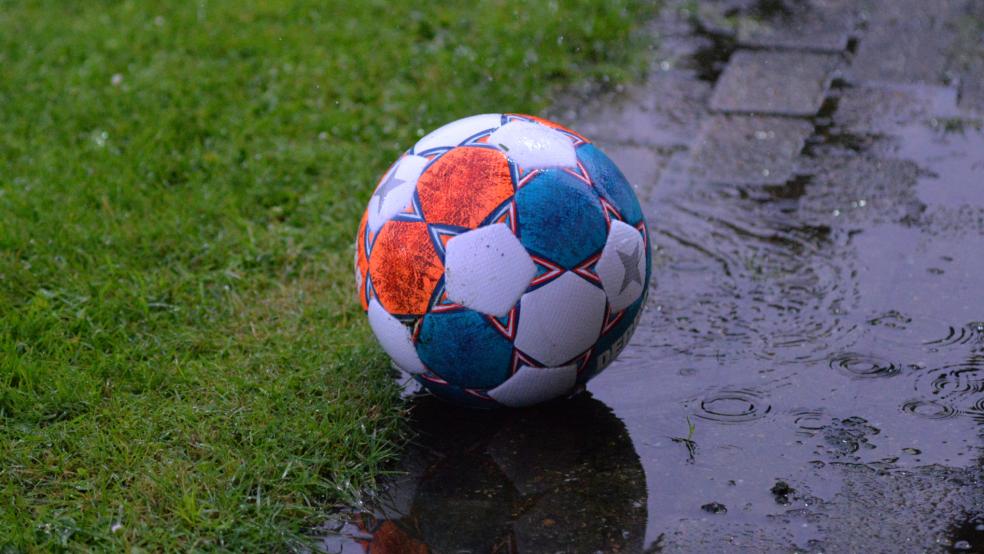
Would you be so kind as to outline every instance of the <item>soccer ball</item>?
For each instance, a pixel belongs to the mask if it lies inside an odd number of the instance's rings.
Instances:
[[[482,407],[524,407],[573,393],[605,368],[628,342],[646,300],[651,268],[649,237],[642,210],[631,187],[614,163],[582,135],[555,123],[533,116],[514,114],[482,114],[454,121],[423,137],[385,172],[369,202],[358,229],[355,257],[357,292],[374,334],[395,365],[412,376],[434,395],[456,403]]]

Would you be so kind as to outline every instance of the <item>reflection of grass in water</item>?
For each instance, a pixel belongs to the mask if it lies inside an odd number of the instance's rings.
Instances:
[[[12,550],[283,550],[321,518],[324,508],[357,494],[393,454],[392,440],[400,418],[397,396],[386,376],[387,365],[354,301],[351,248],[354,229],[374,182],[389,163],[429,128],[480,111],[540,111],[554,88],[585,78],[617,81],[647,61],[629,31],[653,9],[630,0],[507,3],[262,1],[205,0],[194,2],[3,2],[0,11],[0,507],[0,544]]]
[[[671,441],[675,443],[682,444],[687,448],[688,454],[688,462],[693,463],[697,452],[697,444],[693,439],[695,432],[695,425],[688,415],[687,419],[688,427],[688,433],[686,437],[670,437]]]

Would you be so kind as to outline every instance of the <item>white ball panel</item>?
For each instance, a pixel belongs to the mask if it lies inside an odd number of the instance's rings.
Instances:
[[[445,258],[446,291],[450,300],[480,312],[500,317],[506,315],[526,289],[536,273],[536,266],[523,246],[506,224],[498,223],[473,230],[454,237],[448,241]]]
[[[578,164],[574,145],[569,137],[547,126],[519,120],[514,120],[501,127],[490,136],[488,143],[501,148],[509,158],[525,170],[545,168],[574,168]]]
[[[411,200],[418,180],[428,162],[427,158],[413,155],[409,155],[400,159],[383,178],[375,193],[370,199],[368,207],[368,226],[374,232],[378,231],[383,224],[406,207]]]
[[[641,234],[636,228],[617,220],[612,222],[608,237],[600,258],[596,265],[596,271],[599,276],[613,311],[621,311],[637,300],[643,292],[645,280],[646,247]]]
[[[409,373],[423,373],[426,369],[416,353],[409,328],[390,314],[375,299],[370,302],[368,313],[368,317],[370,325],[378,341],[384,350],[391,358],[397,366]]]
[[[413,151],[418,154],[434,148],[443,147],[452,147],[457,146],[466,139],[482,131],[499,128],[501,121],[501,114],[482,114],[464,118],[447,124],[428,134],[419,140],[414,147]]]
[[[577,371],[576,365],[548,368],[533,368],[522,365],[516,373],[499,386],[488,391],[489,396],[508,407],[525,407],[556,398],[572,391],[576,383]]]
[[[558,366],[587,350],[598,339],[604,318],[606,296],[603,291],[571,272],[566,272],[560,277],[540,288],[522,296],[517,336],[514,344],[522,351],[547,366]]]

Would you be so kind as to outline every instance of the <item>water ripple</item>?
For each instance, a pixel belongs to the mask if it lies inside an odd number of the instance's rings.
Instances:
[[[825,424],[828,419],[824,411],[820,409],[804,409],[791,410],[790,414],[793,418],[793,422],[797,429],[797,434],[805,436],[813,436],[823,429]]]
[[[958,345],[976,344],[980,343],[984,344],[984,322],[971,322],[959,327],[950,326],[946,335],[943,337],[927,341],[923,344],[936,348]]]
[[[926,377],[917,383],[917,387],[928,380],[929,388],[928,392],[934,395],[945,398],[957,396],[984,394],[984,360],[975,358],[963,363],[948,365],[929,372]]]
[[[969,353],[984,353],[984,321],[973,321],[963,325],[953,325],[932,317],[914,316],[890,309],[867,320],[867,335],[877,341],[890,344],[894,347],[903,347],[930,353],[945,353],[969,347]]]
[[[965,411],[965,412],[980,423],[984,424],[984,396],[981,396],[977,401],[971,404]]]
[[[739,388],[735,389],[722,389],[710,392],[700,400],[699,409],[695,415],[700,418],[718,423],[729,424],[736,424],[750,422],[763,418],[771,412],[771,406],[760,392],[750,389]]]
[[[832,235],[830,228],[809,226],[772,205],[756,203],[725,187],[691,189],[664,205],[657,229],[664,254],[670,259],[689,260],[702,259],[706,277],[697,281],[691,276],[670,274],[663,283],[663,300],[674,308],[667,333],[673,335],[680,351],[697,357],[718,357],[725,353],[746,353],[762,360],[798,362],[825,360],[831,351],[848,348],[856,337],[856,325],[845,317],[860,301],[855,278],[854,259],[842,252],[846,238]],[[681,291],[675,299],[671,291]]]
[[[934,400],[926,400],[915,399],[904,402],[901,406],[901,411],[929,419],[946,419],[955,417],[961,413],[957,409],[945,402]]]
[[[899,374],[901,370],[901,365],[876,356],[851,352],[843,352],[832,357],[829,363],[830,367],[848,375],[854,377],[866,378],[891,377]]]

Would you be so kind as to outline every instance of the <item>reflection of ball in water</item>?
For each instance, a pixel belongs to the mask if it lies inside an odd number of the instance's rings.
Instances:
[[[609,365],[628,340],[645,301],[651,261],[647,227],[637,197],[620,171],[599,149],[575,132],[535,116],[484,114],[455,121],[424,137],[385,172],[362,218],[356,240],[356,279],[359,296],[375,335],[394,363],[440,397],[472,406],[528,406],[568,394]]]
[[[374,520],[363,520],[363,528],[371,534],[369,552],[387,552],[387,545],[425,545],[435,552],[581,552],[641,552],[645,533],[647,494],[643,468],[623,423],[602,403],[585,395],[568,403],[502,417],[492,414],[457,412],[424,399],[413,408],[413,420],[419,435],[404,456],[404,469],[409,475],[389,490],[389,497],[384,497]]]

